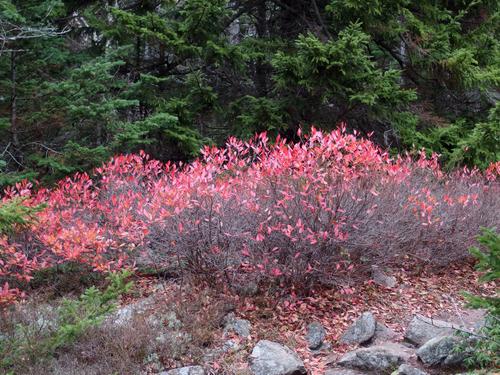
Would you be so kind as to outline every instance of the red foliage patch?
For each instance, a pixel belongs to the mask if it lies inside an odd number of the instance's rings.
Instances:
[[[271,144],[264,133],[247,142],[231,138],[225,148],[205,147],[201,158],[186,166],[150,160],[146,154],[117,156],[91,175],[77,174],[60,182],[55,188],[34,190],[29,183],[19,184],[6,190],[4,200],[22,196],[26,205],[48,204],[28,231],[0,238],[0,282],[28,282],[34,270],[69,261],[85,263],[100,271],[134,266],[137,259],[144,259],[153,264],[167,263],[206,277],[219,277],[230,283],[274,280],[289,281],[306,289],[321,281],[335,282],[360,273],[367,265],[406,261],[410,258],[418,262],[442,265],[464,257],[480,226],[497,225],[500,162],[491,166],[485,174],[473,169],[446,174],[440,169],[436,154],[428,159],[422,151],[416,158],[409,155],[392,157],[368,140],[359,138],[340,129],[327,134],[315,129],[299,143],[291,144],[280,138]],[[5,284],[0,295],[1,301],[10,301],[17,291]]]

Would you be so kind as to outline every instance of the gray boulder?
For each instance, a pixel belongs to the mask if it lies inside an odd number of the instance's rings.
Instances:
[[[406,364],[402,364],[396,371],[391,374],[392,375],[428,375],[427,373],[419,369]]]
[[[261,340],[254,347],[249,359],[250,368],[253,375],[304,375],[307,373],[303,363],[296,353],[289,348],[280,344],[266,340]]]
[[[392,343],[387,343],[387,344],[358,349],[346,354],[339,360],[337,364],[343,367],[360,370],[372,371],[378,373],[382,373],[390,371],[409,359],[411,355],[411,350],[401,345]]]
[[[324,328],[321,324],[317,322],[313,322],[308,325],[306,329],[306,341],[307,339],[309,349],[316,350],[320,349],[323,344],[323,341],[326,336],[326,332]]]
[[[386,342],[390,342],[396,339],[398,335],[393,330],[378,322],[376,322],[376,326],[374,335],[371,342],[375,344],[381,344]]]
[[[465,354],[455,352],[455,348],[461,344],[461,341],[457,336],[442,336],[433,338],[420,347],[417,351],[417,356],[421,359],[423,363],[429,366],[435,366],[439,365],[450,366],[458,365],[465,359]]]
[[[413,318],[408,327],[405,334],[405,340],[420,347],[428,341],[436,337],[448,335],[452,334],[453,332],[452,324],[450,323],[435,319],[431,319],[418,314]]]
[[[236,318],[234,313],[229,313],[225,319],[226,323],[224,329],[224,335],[226,335],[230,332],[233,332],[239,336],[247,339],[250,335],[251,329],[251,324],[248,320]]]
[[[374,336],[376,327],[376,320],[371,312],[365,312],[356,321],[343,335],[340,340],[341,343],[350,345],[353,344],[361,344],[366,342],[370,340]]]
[[[158,375],[205,375],[205,373],[204,369],[200,366],[187,366],[189,367],[184,367],[171,370],[162,372]]]

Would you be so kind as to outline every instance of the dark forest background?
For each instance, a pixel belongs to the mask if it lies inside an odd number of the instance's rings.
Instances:
[[[463,0],[241,0],[237,1],[215,0],[111,0],[91,1],[49,0],[0,0],[0,187],[25,178],[34,178],[49,183],[69,174],[97,166],[113,154],[133,152],[143,149],[160,160],[187,160],[195,156],[204,143],[220,144],[230,135],[247,138],[260,130],[293,138],[298,127],[334,128],[344,121],[348,127],[372,136],[381,146],[399,151],[422,147],[442,154],[442,162],[449,168],[465,165],[486,166],[489,162],[499,160],[500,128],[499,90],[500,72],[499,1]]]

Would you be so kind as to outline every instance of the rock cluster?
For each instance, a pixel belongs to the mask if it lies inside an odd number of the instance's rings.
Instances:
[[[392,330],[376,320],[372,312],[364,312],[342,335],[339,342],[346,345],[359,346],[353,350],[348,352],[335,362],[335,368],[328,369],[323,375],[360,375],[364,374],[419,375],[427,375],[426,368],[431,368],[435,371],[464,364],[465,355],[457,352],[456,348],[463,344],[463,339],[456,335],[456,329],[464,330],[471,329],[466,327],[457,327],[446,321],[430,319],[421,315],[415,315],[406,329],[403,342],[398,342],[398,335]],[[249,371],[254,375],[307,375],[306,367],[298,354],[288,347],[279,343],[261,339],[253,348],[248,360]],[[233,312],[226,316],[223,329],[226,340],[220,348],[208,350],[204,358],[209,363],[224,353],[239,352],[251,338],[252,326],[248,320],[238,318]],[[330,349],[330,344],[326,342],[327,332],[319,322],[311,322],[306,328],[304,337],[312,354],[324,353]],[[134,310],[141,311],[147,309],[147,303],[130,305],[117,311],[109,321],[112,324],[120,325],[129,320]],[[158,326],[167,327],[169,337],[181,332],[182,325],[174,313],[168,313],[163,316]],[[190,366],[165,370],[159,375],[206,375],[206,370],[201,366]]]
[[[410,323],[405,334],[403,343],[394,342],[397,337],[396,333],[377,321],[371,312],[364,312],[346,331],[340,339],[341,343],[351,345],[360,345],[361,347],[347,353],[336,362],[336,367],[327,370],[324,375],[349,375],[372,374],[411,375],[427,375],[426,371],[417,367],[447,367],[460,365],[464,359],[463,355],[457,354],[455,348],[460,344],[460,340],[454,333],[454,327],[451,323],[427,318],[417,314]],[[263,340],[256,345],[250,357],[250,369],[254,375],[297,375],[305,373],[304,365],[298,356],[290,349],[277,343]],[[326,331],[320,323],[314,322],[307,326],[305,335],[309,349],[313,352],[325,344]]]
[[[340,341],[347,344],[368,345],[346,353],[337,363],[338,368],[329,370],[325,375],[376,374],[411,375],[427,375],[425,371],[413,365],[444,368],[462,365],[465,358],[464,354],[455,350],[464,342],[456,334],[456,327],[451,323],[426,317],[416,314],[408,326],[404,336],[405,342],[401,343],[392,342],[396,337],[395,333],[375,320],[373,314],[366,312],[345,332]],[[345,372],[344,368],[354,372]],[[461,331],[466,328],[460,327]]]

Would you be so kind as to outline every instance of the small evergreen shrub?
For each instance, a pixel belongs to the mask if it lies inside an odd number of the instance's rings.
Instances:
[[[45,205],[36,205],[32,206],[23,204],[24,199],[19,197],[13,199],[0,202],[0,235],[10,232],[20,227],[25,227],[36,220],[37,213],[44,209]]]
[[[467,297],[469,301],[469,306],[476,309],[485,309],[487,312],[484,325],[474,337],[475,338],[473,347],[466,361],[469,366],[500,368],[500,299],[498,295],[491,297],[476,296],[468,294]],[[483,228],[482,233],[478,238],[478,242],[482,245],[481,249],[477,247],[471,247],[470,251],[478,260],[477,268],[484,272],[480,280],[482,282],[498,282],[500,279],[500,237],[494,229]]]
[[[3,334],[0,338],[0,369],[7,372],[12,371],[16,373],[30,368],[35,365],[51,359],[58,350],[71,344],[89,329],[100,325],[107,316],[115,309],[117,299],[132,288],[132,283],[127,280],[130,275],[129,270],[108,274],[108,286],[102,291],[94,287],[89,288],[77,299],[64,298],[58,308],[35,306],[34,315],[30,316],[24,311],[16,325],[15,312],[3,311],[4,316],[2,330]],[[9,317],[9,313],[14,315]]]

